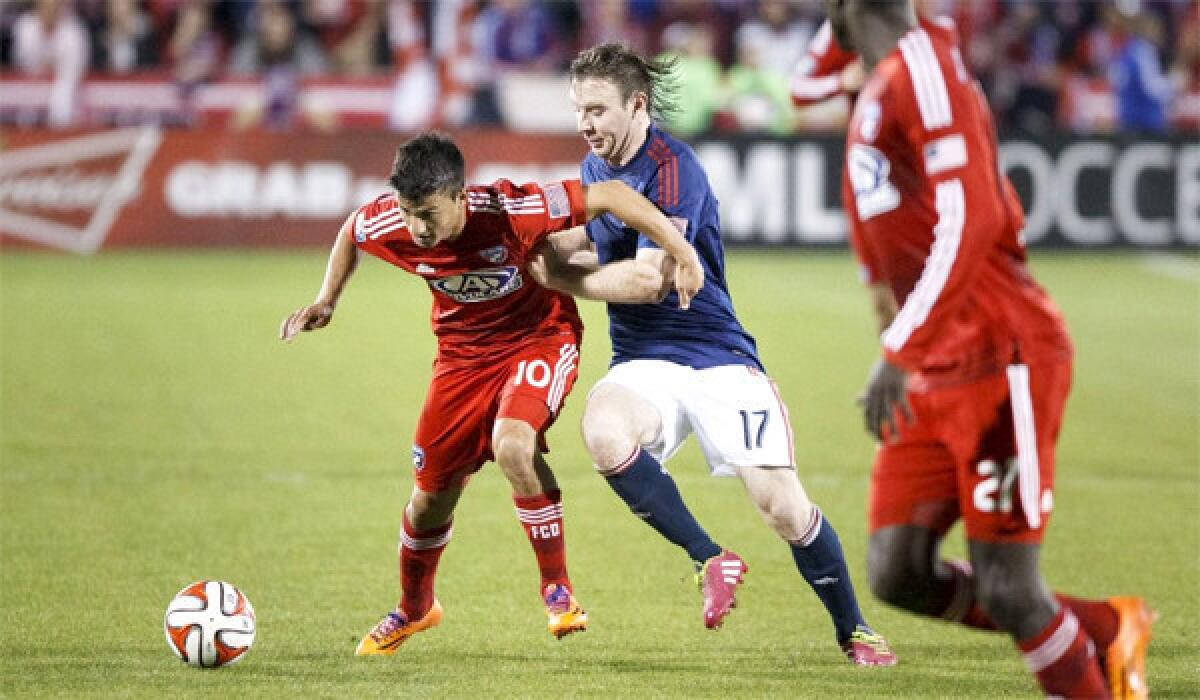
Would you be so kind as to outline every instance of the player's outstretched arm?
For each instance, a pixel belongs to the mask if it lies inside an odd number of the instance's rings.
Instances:
[[[338,300],[347,282],[357,266],[358,252],[353,242],[353,222],[349,219],[339,233],[330,254],[322,286],[314,302],[295,311],[284,320],[280,329],[280,338],[289,343],[298,333],[323,328],[329,324]]]
[[[668,293],[668,282],[657,268],[642,261],[631,259],[600,265],[583,227],[579,227],[550,235],[535,252],[529,263],[530,275],[542,286],[585,299],[615,303],[658,303]]]
[[[694,248],[668,218],[646,198],[619,180],[610,180],[587,185],[585,194],[588,220],[603,213],[611,213],[631,227],[639,231],[665,251],[675,262],[674,283],[679,299],[680,308],[687,309],[691,300],[704,285],[704,272]]]

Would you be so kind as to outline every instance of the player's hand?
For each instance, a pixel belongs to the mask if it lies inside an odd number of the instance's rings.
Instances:
[[[691,301],[704,285],[704,272],[699,259],[694,250],[689,248],[689,253],[686,257],[676,260],[673,273],[674,285],[678,295],[679,306],[682,310],[689,308]]]
[[[905,391],[907,376],[904,370],[880,357],[871,369],[863,395],[858,396],[858,403],[863,408],[866,428],[878,441],[893,440],[898,436],[901,426],[898,422],[898,416],[905,424],[913,422],[912,410],[907,400]]]
[[[859,92],[865,80],[865,71],[861,59],[856,59],[849,64],[841,71],[840,80],[843,91],[848,94],[854,94]]]
[[[282,322],[280,329],[280,338],[286,342],[290,342],[300,331],[309,331],[323,328],[328,325],[332,318],[334,310],[334,305],[327,303],[314,303],[301,308],[293,313]]]

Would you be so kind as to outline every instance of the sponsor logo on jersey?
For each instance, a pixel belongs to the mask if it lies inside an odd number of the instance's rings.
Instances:
[[[899,193],[889,180],[891,163],[882,152],[870,146],[855,143],[851,148],[847,157],[847,170],[854,193],[859,218],[863,221],[896,208],[900,200]]]
[[[504,297],[522,288],[523,281],[516,266],[505,267],[475,270],[457,275],[429,280],[428,284],[435,290],[440,292],[460,303],[474,303],[488,301]]]
[[[480,256],[486,260],[494,264],[498,264],[504,261],[508,256],[508,250],[503,246],[494,246],[479,251]]]
[[[433,274],[437,271],[433,267],[425,263],[419,263],[415,268],[415,272],[419,275]]]
[[[414,444],[412,447],[412,455],[414,467],[418,472],[423,469],[425,465],[425,451],[421,446]]]

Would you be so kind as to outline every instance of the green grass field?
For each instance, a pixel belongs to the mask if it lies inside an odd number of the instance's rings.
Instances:
[[[545,633],[532,556],[515,519],[505,482],[494,466],[485,469],[466,492],[437,587],[447,613],[442,627],[413,639],[395,658],[353,658],[354,644],[396,598],[395,545],[401,509],[411,487],[410,435],[422,401],[433,349],[428,294],[418,280],[366,260],[331,327],[286,347],[275,338],[280,319],[313,296],[323,270],[323,253],[106,253],[92,259],[6,251],[0,259],[0,431],[0,695],[548,697],[1032,697],[1036,688],[1007,640],[901,614],[870,599],[865,587],[865,490],[872,449],[852,402],[876,351],[867,304],[847,254],[731,254],[733,295],[792,411],[802,479],[841,534],[867,615],[894,643],[902,662],[895,670],[853,669],[838,655],[824,611],[794,570],[788,551],[761,523],[735,480],[711,480],[692,446],[669,465],[694,510],[717,540],[739,550],[752,567],[739,607],[719,633],[704,630],[687,560],[629,513],[593,472],[579,442],[578,420],[585,393],[606,367],[608,348],[602,307],[589,304],[580,382],[551,436],[552,460],[565,491],[571,572],[593,622],[588,632],[557,643]],[[1200,603],[1200,266],[1195,257],[1042,256],[1034,267],[1067,314],[1078,348],[1075,385],[1060,449],[1055,518],[1045,547],[1044,572],[1055,587],[1089,597],[1137,591],[1162,611],[1149,661],[1150,686],[1157,697],[1200,697]],[[180,664],[166,647],[161,629],[163,608],[179,587],[204,577],[229,580],[245,590],[258,612],[259,638],[244,662],[205,673]],[[948,551],[963,551],[957,530]]]

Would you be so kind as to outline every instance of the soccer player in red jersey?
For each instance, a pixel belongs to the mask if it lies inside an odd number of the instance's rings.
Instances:
[[[957,48],[943,35],[918,26],[910,3],[891,0],[825,0],[838,43],[858,51],[869,73],[848,128],[843,196],[851,224],[851,239],[873,293],[881,331],[881,356],[871,371],[863,399],[867,428],[880,440],[870,485],[868,574],[875,595],[903,609],[1010,634],[1045,694],[1054,696],[1143,698],[1147,696],[1144,662],[1153,614],[1142,599],[1126,596],[1095,602],[1049,592],[1038,567],[1040,546],[1053,505],[1055,444],[1071,379],[1072,347],[1058,310],[1028,270],[1020,237],[1023,217],[998,166],[994,127],[983,93],[968,73]],[[971,563],[939,561],[938,548],[952,522],[963,519]]]
[[[574,598],[566,567],[561,494],[542,453],[547,450],[544,437],[576,379],[582,324],[572,298],[536,284],[527,267],[552,236],[608,212],[655,239],[674,258],[674,285],[684,309],[703,284],[703,274],[695,251],[656,207],[620,181],[584,186],[578,180],[519,185],[502,179],[486,186],[466,186],[464,157],[451,139],[429,132],[399,146],[390,182],[392,190],[352,212],[337,236],[317,300],[291,314],[280,328],[283,340],[327,326],[362,250],[427,281],[433,296],[432,325],[439,344],[432,379],[414,438],[415,489],[404,511],[399,556],[402,602],[364,637],[355,652],[360,655],[391,654],[411,635],[440,623],[443,611],[432,590],[438,561],[451,535],[453,511],[469,476],[493,458],[512,485],[517,514],[533,548],[541,574],[541,592],[548,616],[548,630],[558,638],[586,628],[587,616]],[[661,296],[664,279],[643,276],[606,289],[609,280],[602,271],[589,277],[592,295],[617,301],[642,302]]]

